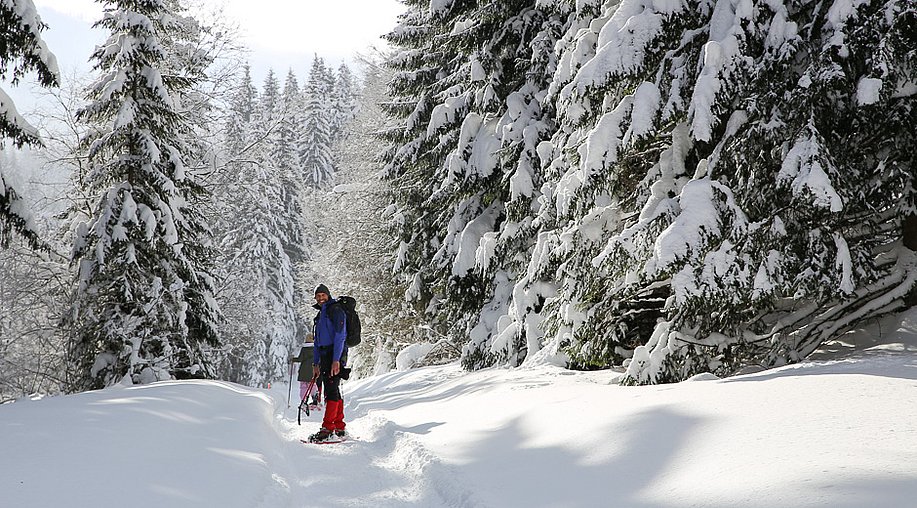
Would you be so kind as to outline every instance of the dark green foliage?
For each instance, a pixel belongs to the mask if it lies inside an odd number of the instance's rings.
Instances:
[[[213,301],[213,283],[206,264],[212,256],[208,242],[210,232],[193,206],[202,190],[185,167],[190,127],[177,108],[175,98],[199,81],[203,67],[172,59],[170,49],[187,34],[181,31],[183,20],[173,4],[143,1],[107,2],[106,16],[95,25],[113,33],[107,44],[99,46],[93,56],[99,77],[86,93],[91,103],[78,113],[80,119],[104,127],[86,139],[90,165],[86,192],[99,196],[89,223],[79,226],[72,255],[78,269],[74,301],[67,320],[75,336],[69,352],[74,374],[71,390],[97,389],[129,377],[134,382],[146,382],[173,377],[210,377],[213,373],[209,354],[219,343],[215,325],[219,317]]]
[[[56,61],[41,39],[40,34],[47,26],[41,21],[30,2],[13,1],[0,4],[0,80],[7,81],[15,85],[28,73],[35,72],[42,87],[57,87],[59,81]],[[13,230],[25,238],[34,249],[48,250],[46,246],[28,222],[21,198],[16,191],[3,176],[3,168],[0,168],[0,247],[7,246]],[[20,117],[6,93],[0,90],[0,149],[6,139],[10,139],[16,147],[41,144],[37,131]]]
[[[490,353],[492,339],[499,333],[494,317],[507,311],[512,287],[524,268],[526,253],[533,243],[530,213],[538,182],[536,144],[547,136],[550,121],[544,121],[543,105],[538,102],[547,85],[553,63],[550,50],[565,25],[562,15],[537,8],[533,1],[489,2],[454,2],[435,11],[428,2],[412,2],[399,27],[388,39],[402,50],[388,62],[396,71],[391,90],[393,101],[389,110],[401,123],[387,133],[391,148],[386,158],[388,177],[395,192],[392,198],[399,207],[397,225],[403,239],[397,271],[414,284],[413,298],[437,328],[457,345],[472,337],[464,355],[465,366],[476,368],[524,356],[524,335],[518,333],[509,349]],[[470,263],[483,244],[487,256]]]
[[[798,360],[863,320],[908,306],[915,291],[913,233],[906,233],[915,216],[917,53],[914,4],[879,0],[827,8],[817,1],[660,3],[626,0],[619,3],[577,2],[576,7],[518,2],[454,2],[435,11],[431,2],[413,2],[390,40],[403,50],[390,61],[397,71],[390,110],[402,123],[389,133],[388,174],[394,186],[402,241],[398,271],[415,284],[411,296],[455,342],[469,338],[462,360],[467,368],[519,362],[547,343],[565,350],[572,368],[597,368],[629,362],[629,383],[674,381],[708,369],[725,375],[747,364],[774,365]],[[500,142],[488,151],[495,163],[482,172],[474,150],[490,125]],[[515,126],[530,126],[528,136],[513,136]],[[473,267],[467,260],[477,242]]]

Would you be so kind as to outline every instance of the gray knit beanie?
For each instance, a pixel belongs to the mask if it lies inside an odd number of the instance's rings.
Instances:
[[[315,289],[314,292],[315,294],[324,293],[330,298],[331,298],[331,294],[328,288],[323,284],[319,284]]]

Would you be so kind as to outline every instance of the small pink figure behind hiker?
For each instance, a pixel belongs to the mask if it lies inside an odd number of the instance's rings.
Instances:
[[[305,337],[305,342],[300,351],[298,356],[289,358],[291,362],[300,362],[297,378],[300,384],[300,401],[305,399],[307,390],[313,374],[312,363],[314,354],[313,347],[314,338],[312,333],[307,333]],[[319,405],[321,400],[322,386],[320,380],[316,380],[316,388],[312,392],[312,400],[307,402],[314,406]]]

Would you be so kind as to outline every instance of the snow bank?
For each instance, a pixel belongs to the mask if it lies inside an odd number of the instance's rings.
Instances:
[[[267,392],[220,382],[192,381],[166,382],[0,405],[0,505],[27,508],[66,506],[169,508],[216,506],[223,508],[375,507],[598,506],[635,507],[741,506],[745,507],[912,506],[917,493],[917,399],[913,395],[917,372],[917,309],[850,334],[818,354],[816,361],[725,379],[702,374],[677,385],[625,387],[616,384],[621,374],[614,371],[575,372],[537,362],[520,369],[495,368],[468,374],[456,364],[388,373],[343,385],[350,441],[341,445],[309,446],[299,441],[318,428],[321,414],[314,412],[297,426],[295,405],[287,409],[288,386],[276,385]]]

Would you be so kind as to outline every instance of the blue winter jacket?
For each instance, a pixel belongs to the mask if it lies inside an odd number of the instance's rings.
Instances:
[[[320,311],[314,322],[314,364],[319,364],[320,358],[320,348],[324,346],[333,346],[333,361],[339,361],[345,349],[346,329],[346,313],[337,305],[333,305],[337,300],[330,299],[322,305],[312,305]]]

